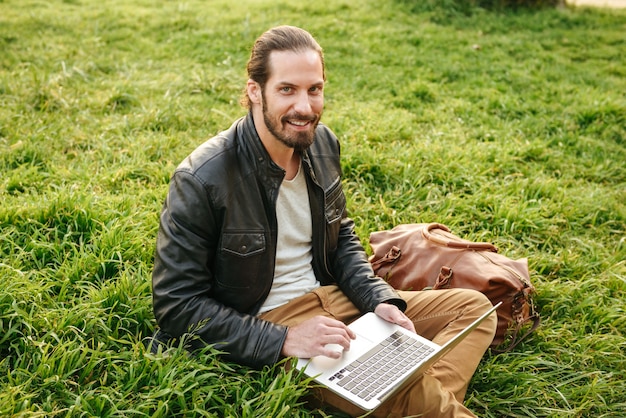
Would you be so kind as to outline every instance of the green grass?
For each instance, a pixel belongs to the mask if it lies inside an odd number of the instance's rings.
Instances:
[[[223,361],[210,348],[198,356],[187,356],[182,348],[157,356],[146,353],[141,341],[153,331],[150,282],[158,215],[172,170],[193,148],[244,113],[238,105],[249,47],[259,33],[276,24],[295,24],[312,31],[325,49],[329,77],[324,120],[341,139],[348,206],[365,245],[370,231],[405,222],[443,222],[464,238],[493,241],[509,257],[528,257],[544,325],[510,354],[486,355],[468,391],[467,405],[482,417],[620,417],[626,415],[625,297],[626,277],[626,12],[565,8],[509,12],[417,6],[408,0],[321,1],[313,3],[261,0],[223,1],[3,0],[0,9],[0,416],[310,416],[301,398],[309,382],[279,366],[255,372]]]

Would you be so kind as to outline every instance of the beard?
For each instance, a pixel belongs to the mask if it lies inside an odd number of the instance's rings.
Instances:
[[[263,116],[265,124],[270,133],[278,140],[285,145],[299,152],[305,151],[314,141],[316,128],[321,118],[321,113],[317,115],[316,114],[304,115],[295,112],[283,116],[279,119],[270,112],[264,96],[262,100],[263,108]],[[289,126],[289,122],[294,120],[306,122],[310,122],[310,128],[306,131],[290,132],[284,127]]]

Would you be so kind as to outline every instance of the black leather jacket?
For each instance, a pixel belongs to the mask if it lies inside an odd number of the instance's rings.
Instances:
[[[255,316],[269,293],[273,279],[277,234],[275,206],[279,187],[284,177],[284,171],[271,160],[257,135],[252,116],[248,114],[234,123],[230,129],[205,142],[183,161],[172,176],[168,194],[161,213],[153,276],[153,301],[154,313],[161,330],[174,337],[190,332],[200,338],[191,343],[194,349],[208,343],[225,352],[230,360],[255,367],[275,363],[278,359],[288,328],[259,319]],[[302,157],[312,213],[313,237],[313,270],[322,285],[336,283],[361,311],[371,311],[381,302],[394,303],[404,310],[406,305],[386,282],[375,277],[350,219],[346,217],[346,202],[341,183],[340,148],[336,137],[328,128],[320,124],[313,144]]]

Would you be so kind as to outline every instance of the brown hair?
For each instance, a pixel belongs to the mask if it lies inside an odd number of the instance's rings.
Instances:
[[[270,76],[268,63],[271,52],[276,51],[292,51],[296,52],[309,50],[313,50],[319,53],[321,59],[324,79],[325,81],[325,69],[323,52],[321,47],[310,33],[300,28],[292,26],[279,26],[271,29],[262,34],[255,42],[252,48],[250,58],[247,64],[247,70],[248,78],[258,83],[263,90],[266,83]],[[241,104],[245,107],[250,108],[251,104],[245,88],[241,100]]]

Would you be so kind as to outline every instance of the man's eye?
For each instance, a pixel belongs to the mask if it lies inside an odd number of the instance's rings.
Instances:
[[[292,90],[291,87],[282,87],[281,90],[281,92],[287,93],[291,91]]]

